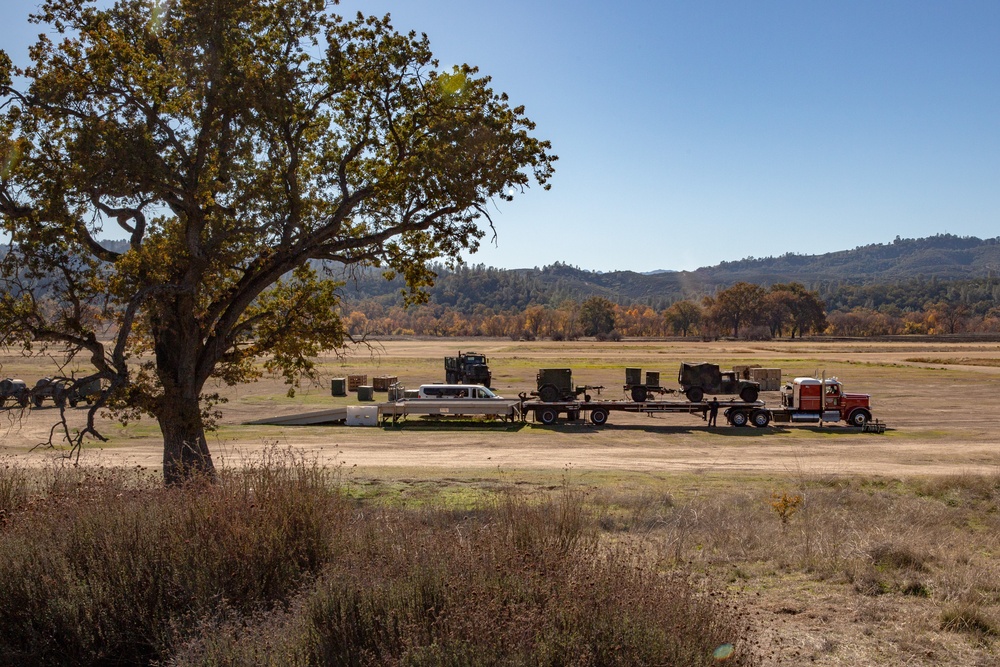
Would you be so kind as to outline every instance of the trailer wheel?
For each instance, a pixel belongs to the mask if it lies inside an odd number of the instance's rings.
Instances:
[[[39,396],[35,396],[33,399],[34,406],[37,408],[41,407],[43,403],[43,397]]]
[[[536,411],[536,416],[543,425],[552,425],[557,421],[558,415],[558,411],[552,408],[544,408]]]
[[[609,412],[602,408],[591,410],[590,415],[590,421],[595,425],[600,426],[606,424],[609,416]]]
[[[853,426],[860,427],[864,427],[871,418],[871,415],[866,410],[858,409],[853,412],[849,417],[848,422]]]
[[[704,397],[704,393],[701,387],[690,387],[685,393],[687,399],[691,402],[697,403],[702,401]]]
[[[751,420],[754,426],[760,428],[767,427],[770,421],[770,414],[765,410],[756,410],[751,415]]]
[[[553,384],[546,384],[541,387],[538,392],[539,398],[544,402],[555,402],[559,400],[559,391]]]
[[[645,402],[647,399],[647,390],[645,386],[633,386],[631,390],[631,397],[634,402]]]
[[[741,400],[748,403],[755,402],[757,399],[759,394],[757,389],[753,387],[746,387],[740,391],[740,396]]]
[[[736,427],[746,427],[749,421],[749,418],[746,412],[740,411],[736,411],[731,414],[730,419],[731,424]]]

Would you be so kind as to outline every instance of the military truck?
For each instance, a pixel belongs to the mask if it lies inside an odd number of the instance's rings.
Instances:
[[[29,407],[31,399],[31,393],[26,383],[22,380],[14,378],[7,378],[0,381],[0,408],[4,408],[17,406],[23,408]]]
[[[757,401],[760,390],[760,383],[739,378],[734,371],[721,371],[719,365],[708,363],[684,363],[680,365],[678,380],[681,390],[690,401],[696,403],[701,402],[706,394],[720,394],[737,395],[745,402],[751,403]]]
[[[444,357],[446,384],[479,384],[491,388],[491,372],[488,366],[487,356],[473,352],[459,352],[457,357]]]

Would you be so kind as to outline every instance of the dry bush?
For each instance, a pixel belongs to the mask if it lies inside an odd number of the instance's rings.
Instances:
[[[113,660],[121,664],[142,664],[168,656],[175,641],[204,616],[231,613],[248,613],[288,597],[329,558],[332,533],[342,502],[324,471],[300,459],[289,458],[262,468],[222,473],[218,483],[195,488],[137,488],[131,471],[56,471],[38,502],[14,517],[0,536],[0,581],[7,582],[0,589],[0,664],[94,664]]]
[[[503,491],[489,507],[464,515],[380,509],[359,522],[337,560],[326,567],[318,585],[305,591],[286,614],[268,618],[250,628],[237,624],[223,624],[203,633],[177,659],[176,664],[293,665],[701,665],[715,664],[714,649],[733,642],[732,665],[757,665],[748,620],[724,599],[703,595],[685,577],[665,575],[639,552],[623,548],[599,548],[594,538],[595,521],[587,515],[580,495],[565,489],[543,500]]]
[[[987,615],[979,605],[967,603],[949,605],[941,614],[941,627],[946,630],[973,634],[982,637],[993,637],[1000,634],[997,624],[992,618]]]
[[[169,489],[154,486],[140,471],[47,471],[34,499],[20,506],[0,534],[0,628],[0,664],[453,665],[632,664],[709,665],[718,646],[733,651],[729,664],[759,664],[748,618],[727,598],[705,594],[682,575],[666,574],[639,549],[601,545],[598,526],[582,494],[566,486],[540,498],[503,490],[482,506],[463,511],[434,508],[408,509],[349,500],[334,472],[276,450],[260,461],[245,461],[240,469],[224,469],[216,483]]]

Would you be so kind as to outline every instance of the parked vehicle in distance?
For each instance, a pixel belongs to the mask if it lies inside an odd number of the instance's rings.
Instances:
[[[37,381],[31,391],[31,397],[34,407],[38,408],[42,406],[45,399],[51,399],[58,407],[63,407],[67,401],[69,392],[65,380],[51,377],[43,377]]]
[[[417,397],[421,399],[477,399],[482,400],[503,399],[490,389],[481,385],[459,384],[424,384],[419,387]]]
[[[737,395],[745,402],[751,403],[757,401],[760,390],[760,383],[739,378],[734,371],[721,371],[719,365],[708,363],[681,363],[678,376],[678,382],[681,386],[681,390],[690,401],[696,403],[701,402],[707,394],[720,394]]]
[[[447,383],[458,384],[479,384],[489,388],[491,384],[492,375],[488,365],[486,356],[473,352],[460,353],[455,357],[444,357],[444,363]]]
[[[842,383],[836,378],[819,379],[810,377],[799,377],[783,386],[780,407],[770,408],[739,404],[729,407],[725,412],[726,419],[734,426],[741,427],[748,426],[767,427],[771,421],[789,423],[845,422],[848,426],[865,427],[872,419],[871,395],[845,392]]]
[[[556,369],[540,369],[536,375],[536,391],[532,393],[538,396],[542,402],[572,401],[577,397],[583,395],[586,402],[591,400],[590,390],[602,390],[604,386],[574,386],[571,369],[560,368]]]
[[[820,379],[808,377],[800,377],[785,385],[781,394],[782,409],[771,410],[775,421],[791,421],[795,422],[816,421],[843,421],[852,426],[862,427],[872,419],[870,394],[850,393],[844,391],[842,382],[835,378]]]
[[[7,378],[0,381],[0,408],[17,406],[23,408],[29,407],[31,400],[31,392],[26,383],[22,380],[14,378]]]
[[[99,379],[94,379],[84,382],[66,378],[45,377],[38,380],[34,386],[29,391],[29,398],[35,407],[41,407],[46,399],[52,400],[57,406],[62,407],[67,403],[74,408],[80,403],[92,404],[98,399],[101,393],[101,383]]]

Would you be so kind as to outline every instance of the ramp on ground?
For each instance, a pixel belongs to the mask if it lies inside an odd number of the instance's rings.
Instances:
[[[410,399],[378,404],[380,419],[396,421],[411,416],[479,416],[494,415],[504,419],[513,420],[519,417],[519,401],[506,400],[449,398],[450,399]],[[245,422],[246,425],[279,425],[284,426],[329,424],[346,422],[349,408],[345,406],[324,410],[290,415],[276,416]]]

